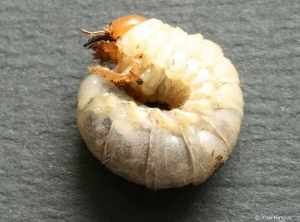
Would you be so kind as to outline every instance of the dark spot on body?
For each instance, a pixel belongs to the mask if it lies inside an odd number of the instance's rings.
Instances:
[[[102,122],[102,126],[105,127],[110,127],[112,123],[112,122],[109,118],[105,118]]]
[[[100,123],[97,121],[96,120],[94,124],[95,134],[95,138],[97,139],[101,139],[105,138],[108,134],[109,131],[111,127],[112,122],[111,121],[109,118],[104,118]]]
[[[139,79],[135,82],[139,85],[142,85],[143,84],[143,80],[142,79]]]
[[[225,159],[223,159],[223,156],[219,155],[216,157],[215,158],[215,163],[212,169],[213,173],[217,171],[218,169],[222,167],[225,162]]]
[[[211,155],[213,158],[215,151],[214,149]]]

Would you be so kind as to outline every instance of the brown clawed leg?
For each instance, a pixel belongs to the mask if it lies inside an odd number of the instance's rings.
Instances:
[[[110,68],[98,65],[94,65],[94,66],[89,67],[89,72],[92,74],[98,74],[101,76],[105,77],[107,81],[112,81],[116,82],[124,80],[124,81],[129,82],[130,82],[131,76],[130,77],[130,72],[127,72],[119,73],[112,70]]]
[[[142,71],[142,66],[140,60],[138,59],[132,59],[132,60],[129,67],[130,67],[130,71],[133,76],[133,80],[134,78],[135,80],[138,85],[142,85],[144,80],[140,79],[139,75],[141,74],[143,70]]]
[[[105,80],[117,82],[121,81],[130,82],[131,80],[132,79],[136,81],[139,85],[143,84],[143,82],[139,77],[140,72],[141,74],[141,67],[139,61],[133,59],[129,66],[120,72],[117,71],[119,70],[111,70],[109,67],[98,65],[91,66],[89,69],[89,72],[93,74],[100,74],[98,75],[103,76],[107,79]]]

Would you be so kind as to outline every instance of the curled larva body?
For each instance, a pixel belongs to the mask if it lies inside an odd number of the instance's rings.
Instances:
[[[95,52],[95,57],[116,64],[113,68],[97,65],[90,67],[90,71],[96,75],[90,75],[84,80],[79,89],[77,114],[80,133],[94,155],[108,168],[115,173],[129,180],[139,184],[143,184],[152,189],[159,189],[183,186],[192,183],[196,185],[202,183],[218,169],[225,162],[236,143],[240,128],[243,111],[243,99],[239,84],[238,73],[230,61],[224,57],[221,48],[212,42],[202,38],[201,34],[188,35],[178,27],[174,28],[156,19],[150,19],[141,22],[132,27],[116,40],[110,39],[114,44],[115,55],[107,58],[104,43],[93,42],[91,47]],[[154,104],[158,107],[150,107]]]

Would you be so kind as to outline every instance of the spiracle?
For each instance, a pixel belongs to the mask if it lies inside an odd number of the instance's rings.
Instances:
[[[200,33],[189,35],[178,27],[172,27],[155,18],[148,19],[135,15],[130,15],[115,20],[100,31],[95,32],[81,31],[91,37],[85,45],[94,50],[94,57],[100,61],[88,69],[92,75],[88,75],[79,88],[77,114],[79,131],[92,153],[108,168],[113,172],[125,178],[138,184],[142,184],[152,189],[160,189],[183,186],[192,183],[196,185],[202,183],[224,164],[236,143],[239,134],[244,104],[237,71],[229,60],[223,56],[222,49],[213,42],[204,39]]]

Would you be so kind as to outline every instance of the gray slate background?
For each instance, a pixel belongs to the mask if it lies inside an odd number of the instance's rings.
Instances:
[[[167,221],[184,222],[207,221],[255,221],[255,215],[259,216],[260,221],[279,221],[276,216],[291,216],[288,221],[300,221],[299,175],[300,139],[299,109],[300,99],[300,0],[283,1],[279,0],[222,0],[218,1],[200,0],[185,0],[165,1],[161,0],[119,1],[97,1],[87,0],[49,1],[27,0],[21,1],[1,0],[0,7],[0,94],[0,140],[0,221],[90,221],[113,222],[123,221],[138,222]],[[192,186],[155,192],[129,182],[109,172],[92,156],[81,138],[76,126],[76,115],[77,91],[81,82],[87,74],[87,66],[92,63],[91,51],[84,49],[81,45],[86,41],[86,37],[80,34],[79,29],[96,30],[112,20],[121,16],[134,13],[149,17],[156,17],[174,26],[178,25],[189,33],[201,32],[205,37],[221,45],[227,57],[231,59],[238,69],[245,100],[245,110],[241,133],[236,148],[226,164],[204,184],[196,187]]]

